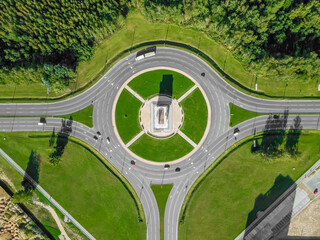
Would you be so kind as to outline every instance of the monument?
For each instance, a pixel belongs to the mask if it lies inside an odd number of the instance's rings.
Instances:
[[[172,102],[170,97],[160,95],[157,100],[158,101],[151,101],[150,109],[150,113],[151,123],[150,121],[151,127],[150,125],[151,132],[171,132],[172,128]]]
[[[156,95],[145,102],[140,110],[139,116],[141,128],[148,134],[154,137],[161,138],[165,138],[174,135],[178,130],[181,126],[183,121],[183,113],[182,109],[177,100],[167,95]]]

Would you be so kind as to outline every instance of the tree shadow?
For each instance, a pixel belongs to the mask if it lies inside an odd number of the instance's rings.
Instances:
[[[55,144],[55,128],[53,128],[52,134],[51,134],[49,142],[49,147]]]
[[[58,156],[62,156],[63,153],[65,148],[68,143],[68,139],[70,134],[72,133],[72,126],[73,122],[72,117],[71,115],[69,120],[63,119],[62,118],[62,123],[61,130],[58,134],[56,144],[56,152]]]
[[[269,115],[269,116],[266,122],[260,147],[260,152],[268,156],[275,156],[281,154],[282,152],[279,148],[282,143],[283,143],[285,136],[286,129],[289,112],[288,110],[285,110],[283,115]]]
[[[24,178],[21,184],[24,187],[25,191],[32,191],[36,188],[38,183],[39,183],[39,176],[41,164],[41,159],[40,154],[32,150],[30,155],[29,158],[28,164],[26,169]],[[29,180],[27,176],[31,177],[32,178],[34,182],[33,183]]]
[[[294,198],[287,197],[291,194],[296,190],[296,183],[288,176],[285,177],[281,174],[277,176],[272,187],[264,194],[259,194],[256,199],[254,206],[252,210],[248,215],[245,233],[244,238],[245,240],[254,239],[260,240],[267,239],[272,239],[280,233],[287,236],[289,229],[289,225],[291,218],[293,208],[294,204]],[[267,221],[263,224],[262,221]]]
[[[72,132],[72,127],[73,121],[71,115],[69,120],[63,119],[62,118],[62,123],[60,132],[58,133],[56,142],[55,151],[53,152],[49,155],[50,161],[53,165],[57,165],[60,161],[65,149],[65,148],[69,141],[69,136]]]
[[[292,155],[298,154],[298,145],[299,139],[302,129],[301,120],[300,116],[298,116],[293,120],[294,122],[293,126],[292,124],[288,132],[285,147],[285,149]]]

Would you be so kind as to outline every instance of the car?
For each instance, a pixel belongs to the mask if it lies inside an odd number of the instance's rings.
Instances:
[[[170,168],[170,165],[169,164],[165,164],[164,167],[165,171],[166,170]]]
[[[234,130],[234,134],[233,132],[234,136],[237,136],[238,135],[240,131],[239,128],[235,128]]]
[[[203,71],[201,74],[202,77],[205,77],[205,73]]]
[[[134,166],[135,166],[135,162],[136,164],[135,160],[131,160],[130,164]]]
[[[106,139],[108,144],[110,144],[110,138],[108,136]]]
[[[314,194],[317,194],[318,193],[318,189],[317,187],[314,191]]]
[[[98,140],[98,137],[95,135],[93,138],[96,140]]]
[[[180,172],[181,169],[178,167],[175,169],[175,172]]]
[[[101,133],[102,132],[98,131],[96,132],[99,137],[101,137]]]

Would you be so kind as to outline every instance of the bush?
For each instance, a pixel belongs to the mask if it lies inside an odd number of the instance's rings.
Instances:
[[[43,76],[42,81],[44,86],[49,87],[61,88],[69,85],[69,80],[73,78],[75,76],[75,72],[71,69],[61,65],[52,65],[44,64],[44,68],[45,72]]]
[[[17,203],[27,203],[32,201],[32,191],[29,191],[21,190],[17,192],[12,196],[12,202]]]

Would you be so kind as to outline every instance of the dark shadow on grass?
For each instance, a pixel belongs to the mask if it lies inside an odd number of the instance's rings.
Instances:
[[[289,224],[291,219],[294,203],[294,197],[287,197],[291,194],[296,190],[296,185],[294,181],[288,176],[284,177],[280,173],[275,180],[274,184],[266,193],[262,194],[262,193],[257,196],[254,206],[252,210],[248,215],[245,233],[244,236],[244,240],[259,239],[259,240],[270,239],[278,239],[277,235],[278,236],[287,236],[289,229]],[[277,208],[276,212],[274,210]]]
[[[295,155],[299,153],[298,150],[298,144],[302,129],[301,120],[300,116],[297,116],[294,120],[294,124],[292,125],[291,126],[287,134],[287,140],[286,138],[285,148],[291,155]]]
[[[156,116],[157,120],[159,124],[164,124],[166,119],[168,120],[169,115],[169,111],[172,101],[173,81],[173,76],[170,74],[164,74],[160,83],[159,96],[157,103],[158,110],[154,113]],[[153,125],[153,128],[157,130],[156,125]],[[158,130],[162,130],[164,129],[160,129]]]
[[[269,115],[264,128],[263,137],[260,146],[260,150],[262,154],[267,156],[268,157],[273,157],[281,154],[283,152],[279,149],[280,145],[284,142],[287,124],[287,123],[289,112],[290,111],[286,110],[283,115]]]
[[[36,188],[38,183],[39,183],[39,178],[41,163],[41,159],[40,155],[36,152],[32,150],[30,155],[27,167],[25,171],[25,174],[24,179],[21,184],[22,184],[26,192],[32,191]],[[31,180],[30,182],[27,176],[29,176],[34,181],[32,184]]]
[[[118,179],[128,192],[135,204],[137,211],[138,216],[138,220],[139,222],[143,222],[143,209],[141,213],[140,210],[138,202],[134,195],[131,191],[126,182],[122,180],[120,176],[111,169],[96,153],[87,146],[81,143],[70,138],[70,141],[84,148],[94,155],[105,168]],[[31,136],[29,137],[36,138],[49,138],[52,136],[48,135],[41,135],[39,136]]]
[[[64,119],[60,120],[62,121],[61,129],[57,136],[56,144],[55,147],[55,151],[49,154],[50,162],[51,164],[56,165],[60,162],[66,146],[67,145],[69,140],[69,136],[72,132],[72,127],[73,121],[71,115],[69,120]]]
[[[172,97],[173,87],[173,76],[171,74],[165,75],[167,74],[164,74],[161,83],[160,81],[160,86],[159,95],[167,95],[171,97]]]

